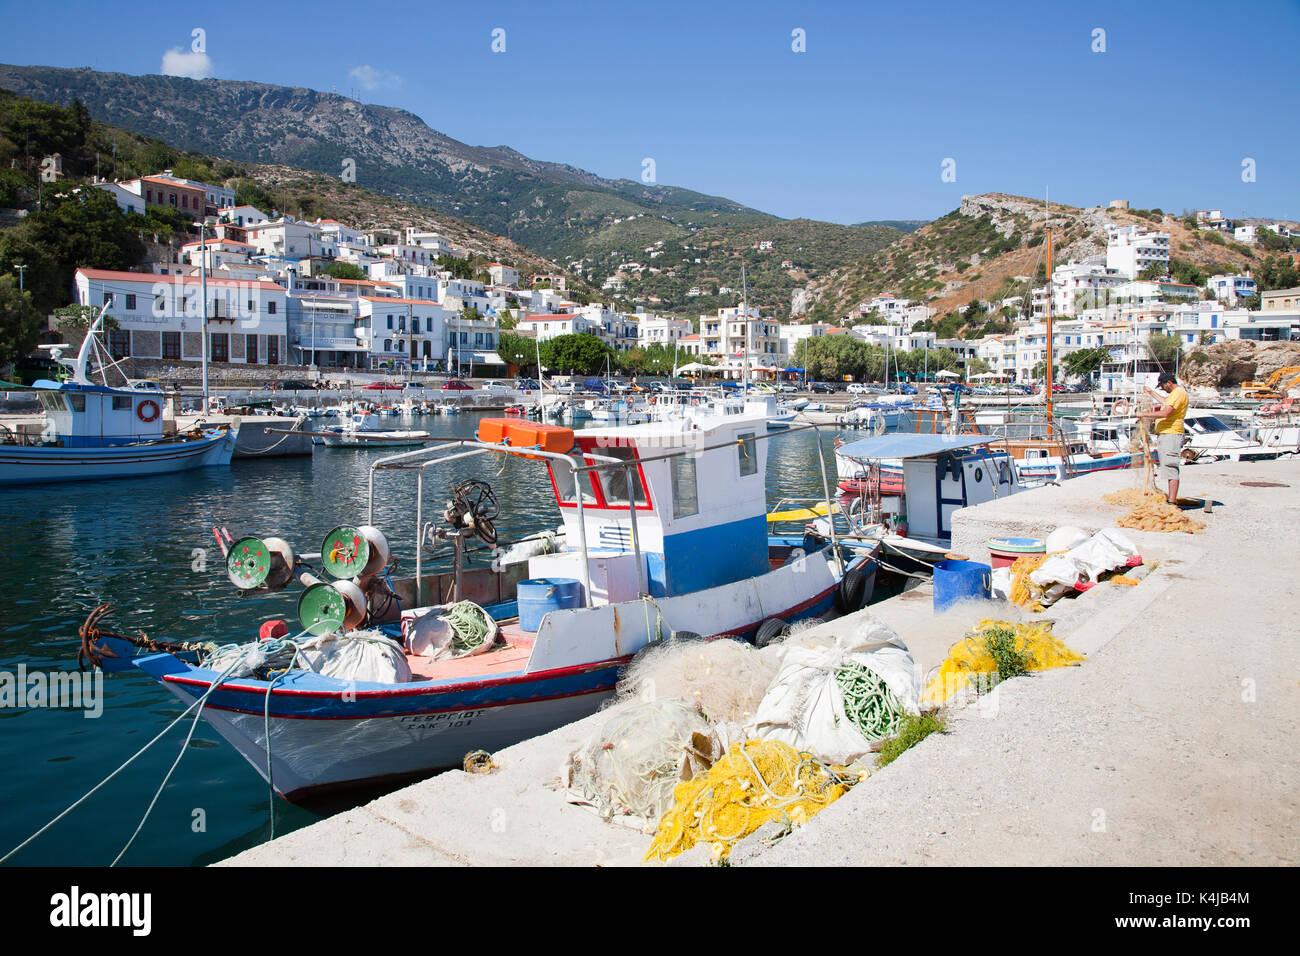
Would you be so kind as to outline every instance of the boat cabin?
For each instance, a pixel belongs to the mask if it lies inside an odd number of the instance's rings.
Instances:
[[[41,379],[35,385],[47,421],[42,437],[66,447],[102,447],[158,440],[163,437],[163,421],[167,398],[161,392],[113,388],[73,382],[60,383]]]
[[[869,437],[846,443],[839,447],[836,454],[869,467],[884,460],[901,461],[903,477],[901,494],[881,499],[883,513],[905,516],[907,536],[937,543],[950,543],[952,515],[959,509],[1004,497],[1021,490],[1015,467],[1007,452],[990,446],[990,436],[917,434],[898,433]]]
[[[520,449],[535,448],[565,456],[546,459],[553,492],[564,521],[565,551],[529,559],[529,576],[584,579],[582,541],[586,546],[592,605],[637,599],[640,578],[652,597],[670,597],[762,575],[770,570],[766,526],[766,464],[765,421],[762,417],[703,416],[577,431],[511,419],[485,419],[479,426],[478,440]],[[626,460],[629,466],[577,472],[570,469],[612,464]]]

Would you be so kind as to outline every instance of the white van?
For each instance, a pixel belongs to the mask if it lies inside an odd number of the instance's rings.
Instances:
[[[504,380],[484,380],[481,384],[481,389],[488,394],[501,395],[509,394],[514,391],[513,382]]]

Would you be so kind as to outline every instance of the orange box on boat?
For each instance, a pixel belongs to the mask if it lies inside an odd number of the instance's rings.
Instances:
[[[535,448],[552,453],[565,454],[574,447],[574,430],[565,427],[510,418],[487,418],[480,421],[476,436],[479,441],[491,444],[503,444],[513,448]]]

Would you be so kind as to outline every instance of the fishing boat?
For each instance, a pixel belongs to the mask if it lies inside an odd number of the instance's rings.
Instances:
[[[847,553],[832,534],[799,556],[772,549],[765,526],[766,434],[762,418],[717,418],[580,430],[510,418],[484,418],[474,438],[450,441],[372,462],[367,523],[373,518],[378,479],[396,474],[415,477],[414,520],[418,541],[434,541],[450,552],[451,570],[425,574],[423,548],[416,548],[414,577],[389,580],[387,539],[370,524],[335,529],[325,536],[319,554],[299,555],[283,540],[223,536],[230,579],[241,588],[282,588],[295,579],[306,586],[297,605],[304,633],[342,642],[391,640],[402,679],[380,681],[326,676],[302,665],[295,644],[288,663],[225,679],[212,660],[177,651],[144,655],[124,638],[91,630],[90,651],[115,650],[117,658],[99,657],[108,667],[136,666],[188,704],[203,699],[203,715],[283,797],[297,801],[330,789],[403,780],[460,765],[471,750],[493,751],[591,714],[612,694],[620,670],[646,644],[674,637],[761,639],[793,621],[861,607],[870,598],[876,567],[871,552]],[[441,519],[426,525],[423,498],[428,481],[447,463],[477,456],[517,456],[546,469],[563,528],[555,554],[513,548],[490,566],[466,566],[464,545],[476,537],[493,544],[499,507],[488,483],[472,479],[456,486]],[[458,628],[452,607],[469,600],[490,622],[495,639],[444,659],[421,654],[421,623]],[[287,645],[259,644],[250,633],[230,637],[263,657]]]
[[[378,419],[374,413],[357,412],[350,415],[343,425],[315,433],[314,440],[327,447],[344,448],[373,447],[407,447],[425,444],[430,438],[429,432],[420,430],[387,430],[379,428]]]
[[[116,370],[125,385],[127,379],[98,342],[107,303],[97,316],[79,350],[68,381],[39,380],[29,387],[4,384],[4,390],[36,392],[44,413],[44,424],[38,432],[17,432],[0,424],[0,485],[134,477],[173,473],[203,467],[229,467],[238,434],[238,419],[231,425],[204,427],[198,425],[186,431],[167,435],[164,428],[167,396],[160,391],[108,385],[109,370]]]

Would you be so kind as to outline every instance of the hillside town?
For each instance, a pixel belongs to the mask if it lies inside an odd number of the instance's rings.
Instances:
[[[539,341],[572,334],[593,334],[616,353],[660,345],[689,361],[713,366],[722,378],[774,378],[793,369],[800,342],[838,334],[900,352],[948,350],[959,368],[1022,384],[1042,378],[1049,297],[1056,359],[1082,349],[1105,348],[1115,364],[1139,359],[1152,335],[1176,336],[1184,352],[1228,340],[1282,341],[1300,339],[1300,288],[1260,293],[1250,273],[1213,275],[1201,286],[1182,284],[1169,275],[1170,236],[1154,228],[1110,225],[1104,254],[1056,266],[1048,283],[1033,287],[1028,307],[1021,295],[978,305],[1012,320],[1014,331],[971,339],[943,337],[917,328],[935,317],[932,306],[883,293],[863,301],[839,322],[777,322],[753,305],[736,305],[694,319],[570,300],[564,273],[524,275],[507,263],[489,262],[484,279],[459,278],[448,266],[468,253],[440,234],[411,227],[363,230],[332,219],[302,220],[236,203],[234,189],[177,177],[167,169],[157,175],[93,185],[111,194],[125,213],[160,207],[192,215],[199,238],[180,236],[153,245],[138,273],[79,268],[74,279],[77,304],[98,307],[112,298],[112,355],[183,365],[201,361],[202,287],[206,287],[209,361],[219,363],[368,371],[504,374],[506,364],[496,352],[502,328]],[[1264,229],[1289,239],[1289,223],[1236,226],[1217,209],[1196,212],[1199,228],[1227,233],[1250,246]],[[361,279],[332,276],[341,262]]]

